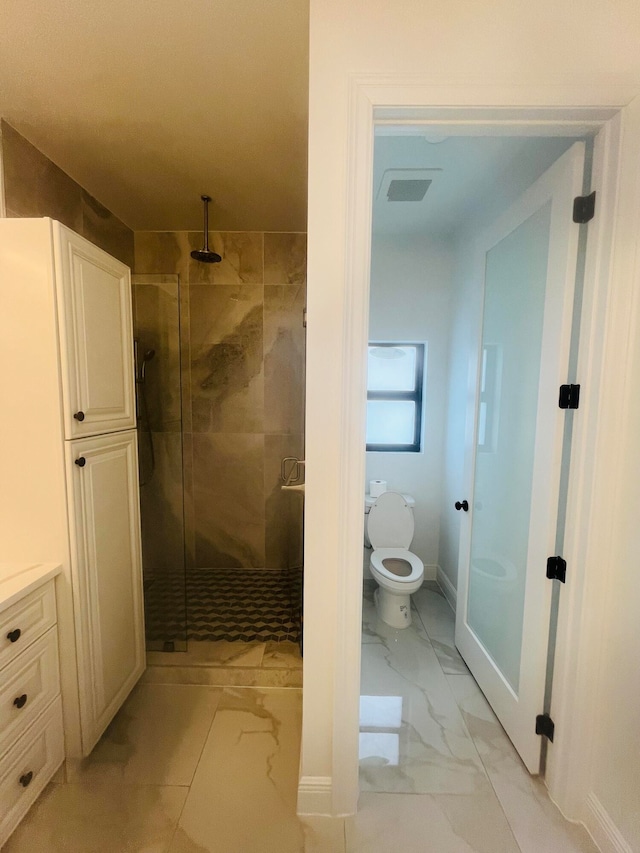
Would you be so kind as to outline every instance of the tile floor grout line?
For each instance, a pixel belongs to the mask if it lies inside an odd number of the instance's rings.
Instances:
[[[211,719],[207,732],[202,742],[202,747],[200,751],[192,774],[187,793],[177,818],[173,832],[172,832],[170,841],[166,849],[165,853],[169,853],[174,842],[187,801],[191,792],[191,788],[199,766],[216,717],[225,688],[223,686],[220,690],[220,694],[214,710]],[[178,686],[203,687],[210,689],[211,685],[175,685]]]
[[[505,819],[517,848],[522,853],[524,853],[515,834],[514,829],[493,781],[490,774],[481,752],[471,731],[468,726],[465,718],[463,709],[452,689],[449,680],[452,676],[463,676],[472,678],[476,684],[475,679],[471,673],[446,673],[438,657],[438,662],[444,675],[447,686],[455,704],[458,708],[464,729],[476,753],[481,764],[488,782]],[[455,626],[455,614],[452,614]]]
[[[494,793],[497,802],[503,814],[517,848],[521,853],[525,853],[516,836],[514,828],[508,814],[504,807],[502,800],[498,792],[480,751],[477,746],[475,740],[468,727],[464,715],[463,710],[454,694],[454,699],[459,709],[465,729],[469,735],[480,760],[491,788]],[[465,675],[467,674],[457,673],[455,675]],[[474,678],[471,674],[469,677]]]

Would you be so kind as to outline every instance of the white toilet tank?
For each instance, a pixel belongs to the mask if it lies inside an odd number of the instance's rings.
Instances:
[[[364,544],[366,548],[370,549],[372,548],[367,529],[367,517],[371,508],[376,503],[377,498],[365,493],[365,502],[364,511],[365,515],[364,524]],[[415,503],[415,499],[410,495],[402,493],[402,495],[409,507],[413,510]]]

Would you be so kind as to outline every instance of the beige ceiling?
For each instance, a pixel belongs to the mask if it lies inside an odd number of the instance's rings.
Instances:
[[[211,228],[226,230],[306,230],[306,157],[308,69],[308,0],[0,0],[0,115],[132,228],[156,230],[198,229],[201,225],[201,192],[212,195]]]

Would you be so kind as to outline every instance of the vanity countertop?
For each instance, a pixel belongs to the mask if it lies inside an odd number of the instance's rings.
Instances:
[[[0,563],[0,613],[26,595],[44,584],[62,572],[62,567],[55,563]]]

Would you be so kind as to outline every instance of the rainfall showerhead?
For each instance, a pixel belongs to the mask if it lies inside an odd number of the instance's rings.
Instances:
[[[204,204],[204,233],[203,248],[200,250],[195,250],[191,252],[191,257],[198,261],[206,263],[216,263],[222,260],[221,256],[217,253],[210,250],[208,244],[208,204],[212,198],[206,195],[202,195],[201,198]]]

